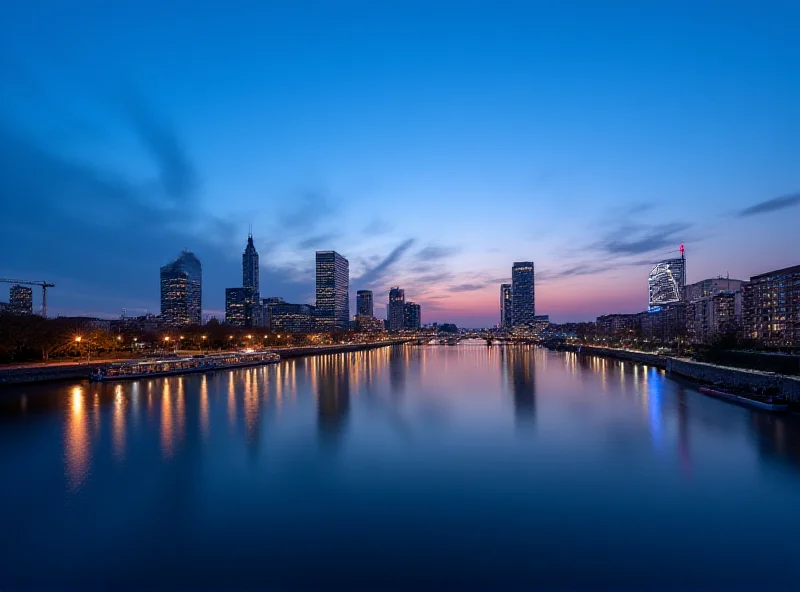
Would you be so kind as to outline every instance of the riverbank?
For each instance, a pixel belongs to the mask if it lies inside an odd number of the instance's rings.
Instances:
[[[663,356],[651,353],[591,346],[581,346],[580,353],[636,362],[663,369],[670,373],[704,384],[725,384],[742,389],[779,387],[783,395],[793,403],[800,403],[800,378],[767,372],[716,365],[682,358]],[[578,352],[578,346],[566,346],[567,351]]]
[[[37,364],[29,366],[17,366],[10,368],[0,369],[0,388],[4,385],[14,385],[87,379],[93,370],[105,367],[108,361],[87,363],[54,363],[50,365]],[[268,350],[280,355],[281,359],[296,358],[312,355],[335,354],[369,350],[394,345],[402,344],[411,341],[410,339],[397,339],[374,343],[320,346],[313,346],[273,349]],[[113,360],[118,362],[123,360]]]

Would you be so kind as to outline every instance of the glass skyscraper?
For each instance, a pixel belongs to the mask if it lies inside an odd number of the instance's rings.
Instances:
[[[357,293],[357,315],[374,317],[373,293],[369,290],[359,290]]]
[[[185,249],[176,260],[160,268],[161,308],[161,315],[166,324],[172,326],[181,326],[201,323],[202,307],[202,268],[200,262],[192,252]]]
[[[406,329],[413,330],[420,329],[421,325],[421,308],[419,304],[412,302],[406,302],[404,308],[404,328]]]
[[[649,297],[649,310],[657,309],[658,307],[683,301],[686,275],[686,262],[684,257],[662,261],[653,267],[648,277]]]
[[[227,288],[225,291],[225,323],[235,326],[245,326],[246,320],[247,301],[245,288]]]
[[[389,322],[389,330],[403,330],[405,321],[405,299],[404,290],[398,287],[394,287],[390,289],[389,298],[389,302],[387,312],[387,318]]]
[[[535,319],[535,287],[534,262],[515,262],[512,267],[512,317],[514,326],[533,326]]]
[[[316,251],[316,313],[321,331],[345,330],[349,328],[349,261],[335,251]]]
[[[242,256],[242,260],[243,280],[242,280],[244,304],[244,311],[243,326],[259,326],[263,324],[260,294],[259,277],[259,256],[255,248],[253,241],[252,233],[250,232],[245,250]]]
[[[500,291],[500,328],[509,328],[513,325],[512,306],[512,284],[501,284]]]

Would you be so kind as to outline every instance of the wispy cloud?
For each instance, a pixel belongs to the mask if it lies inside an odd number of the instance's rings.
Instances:
[[[387,256],[376,265],[365,272],[355,281],[359,286],[371,286],[382,280],[391,267],[397,263],[402,257],[415,243],[415,239],[407,239],[394,248]]]
[[[747,217],[766,213],[786,209],[800,205],[800,192],[778,197],[763,201],[742,210],[738,214],[739,217]]]
[[[670,247],[674,247],[684,239],[682,235],[691,228],[691,223],[673,222],[654,226],[646,225],[624,224],[606,235],[601,241],[597,242],[594,246],[611,255],[638,255],[660,250]]]
[[[449,289],[450,292],[464,292],[475,291],[480,290],[486,287],[485,283],[482,284],[474,283],[459,284],[461,285],[450,286]]]
[[[428,262],[435,261],[447,258],[456,254],[461,250],[457,247],[450,247],[439,245],[428,245],[415,253],[415,256],[418,260]]]
[[[392,224],[380,218],[375,218],[367,224],[362,231],[363,234],[367,236],[377,236],[389,233],[394,229]]]
[[[337,233],[330,232],[328,233],[323,233],[309,237],[298,242],[297,244],[298,248],[304,250],[318,248],[329,243],[338,237]]]

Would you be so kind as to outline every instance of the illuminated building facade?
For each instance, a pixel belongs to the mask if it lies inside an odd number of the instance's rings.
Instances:
[[[33,314],[33,291],[31,287],[17,285],[13,285],[10,289],[8,308],[8,311],[14,314]]]
[[[335,251],[316,251],[316,312],[319,324],[319,329],[323,331],[348,330],[350,318],[349,311],[349,261]]]
[[[743,307],[743,291],[720,292],[696,299],[686,304],[686,321],[687,335],[690,342],[698,344],[708,344],[718,337],[725,335],[736,336],[739,332],[741,327]]]
[[[202,317],[202,268],[200,262],[192,252],[185,250],[176,260],[160,268],[161,308],[161,314],[164,323],[169,326],[182,326],[201,323]]]
[[[404,328],[410,330],[418,330],[421,326],[421,308],[419,304],[412,302],[407,302],[404,306]]]
[[[374,311],[373,292],[369,290],[357,290],[357,315],[364,316],[374,316]]]
[[[509,328],[513,325],[512,304],[512,284],[501,284],[500,289],[500,328]]]
[[[392,287],[389,293],[389,301],[387,311],[388,315],[388,326],[389,330],[403,330],[405,321],[405,297],[404,290],[398,287]]]
[[[275,332],[300,333],[308,333],[317,331],[318,327],[317,322],[317,317],[314,306],[305,304],[292,304],[283,302],[270,305],[270,320],[271,330]]]
[[[534,266],[533,262],[515,262],[512,267],[512,312],[513,326],[518,327],[526,326],[532,327],[535,321],[535,283]]]
[[[743,299],[744,337],[770,347],[800,347],[800,265],[750,277],[750,283],[745,286]]]
[[[225,322],[231,325],[241,327],[246,326],[246,320],[248,305],[247,290],[244,288],[227,288],[225,291]]]
[[[682,255],[681,257],[662,261],[652,268],[648,279],[649,293],[649,311],[662,306],[683,302],[686,272],[685,259]]]

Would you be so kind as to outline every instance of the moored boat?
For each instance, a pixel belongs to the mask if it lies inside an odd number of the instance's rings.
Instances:
[[[757,397],[747,394],[736,394],[717,389],[718,388],[702,387],[698,390],[703,394],[742,405],[775,412],[783,412],[788,410],[788,404],[780,400],[776,401],[774,397],[770,396],[764,397]]]
[[[99,382],[110,381],[131,380],[217,370],[221,370],[275,363],[281,359],[277,353],[253,351],[255,352],[233,352],[221,354],[203,355],[181,358],[154,359],[113,363],[96,369],[90,376],[90,380]]]

